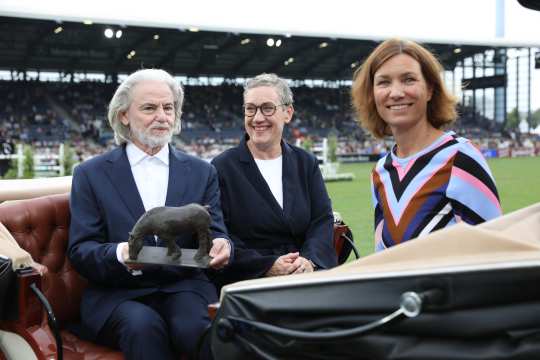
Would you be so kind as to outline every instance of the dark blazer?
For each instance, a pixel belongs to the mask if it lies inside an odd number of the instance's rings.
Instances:
[[[279,205],[259,170],[244,140],[236,147],[228,150],[216,157],[212,162],[218,172],[222,206],[225,222],[231,238],[235,244],[235,261],[224,271],[225,283],[246,279],[262,277],[270,268],[278,257],[289,252],[299,251],[302,256],[312,261],[320,268],[329,268],[337,265],[336,255],[332,245],[333,229],[333,216],[330,201],[315,156],[297,147],[282,142],[283,168],[282,172],[283,190],[283,210]]]
[[[193,291],[211,302],[218,300],[215,288],[202,270],[162,266],[145,267],[141,276],[133,276],[117,259],[116,253],[117,243],[128,241],[128,233],[145,210],[134,180],[124,145],[109,152],[86,161],[75,168],[70,199],[71,218],[69,248],[69,258],[75,267],[90,283],[84,293],[81,304],[81,319],[90,337],[95,338],[115,307],[123,301],[146,295],[160,290],[164,292]],[[169,177],[166,201],[166,206],[181,206],[192,202],[210,206],[212,238],[223,237],[228,239],[219,203],[219,191],[217,173],[213,166],[204,161],[178,151],[170,147],[169,164]],[[183,235],[177,240],[180,246],[186,248],[197,248],[196,239],[189,235]],[[156,246],[153,236],[145,238],[145,245]],[[158,246],[165,245],[159,241]]]

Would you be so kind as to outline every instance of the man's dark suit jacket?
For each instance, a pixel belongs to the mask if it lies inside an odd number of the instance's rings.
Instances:
[[[235,261],[222,274],[225,278],[220,280],[223,284],[240,280],[261,277],[267,272],[278,257],[289,252],[299,251],[300,255],[310,260],[320,268],[329,268],[337,265],[336,255],[332,244],[333,236],[333,216],[330,201],[315,156],[297,147],[282,142],[283,168],[282,172],[283,190],[283,210],[279,205],[258,168],[250,152],[244,139],[237,147],[227,150],[212,161],[218,172],[222,206],[225,222],[231,238],[235,244]]]
[[[145,267],[141,276],[133,276],[117,259],[116,253],[117,243],[128,241],[128,233],[145,210],[134,180],[124,145],[109,152],[86,161],[75,168],[70,199],[71,217],[69,249],[69,258],[77,270],[90,282],[83,295],[81,305],[81,319],[89,337],[95,338],[115,307],[121,302],[160,291],[165,292],[191,291],[199,294],[209,302],[217,301],[216,289],[202,270],[163,266]],[[204,161],[180,152],[170,147],[168,188],[166,198],[166,206],[180,206],[192,203],[210,205],[212,238],[221,237],[228,238],[224,224],[219,202],[219,190],[216,169]],[[196,239],[189,235],[183,235],[178,238],[179,245],[184,248],[197,248]],[[156,246],[153,235],[144,239],[147,246]],[[160,240],[159,246],[165,246]]]

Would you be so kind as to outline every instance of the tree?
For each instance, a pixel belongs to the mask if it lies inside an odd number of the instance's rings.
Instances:
[[[308,136],[303,139],[301,145],[303,149],[309,152],[313,151],[312,150],[313,144],[313,140]]]
[[[72,147],[68,144],[64,144],[64,154],[63,163],[64,171],[64,175],[69,176],[67,175],[72,175],[72,172],[73,166],[76,162],[76,156],[75,152]]]
[[[4,175],[3,178],[6,179],[16,179],[18,174],[18,162],[16,159],[12,159],[10,162],[10,164],[8,169]]]
[[[23,174],[22,178],[26,179],[33,178],[35,174],[34,167],[34,162],[33,151],[30,145],[25,145],[23,152]],[[7,171],[2,178],[7,179],[15,179],[19,178],[18,174],[18,170],[19,162],[17,159],[12,159],[9,167]]]
[[[534,129],[538,127],[540,124],[540,108],[539,108],[531,114],[531,116],[529,120],[529,131]]]
[[[337,136],[333,131],[328,137],[327,143],[328,149],[328,158],[329,162],[333,163],[337,161],[337,153],[336,155],[337,149]]]
[[[28,179],[34,178],[35,173],[34,168],[34,163],[33,150],[31,146],[27,144],[24,148],[23,153],[24,158],[23,163],[23,178]]]
[[[505,130],[514,131],[518,129],[521,120],[519,114],[518,110],[519,109],[515,108],[509,113],[508,112],[506,119],[504,127]]]

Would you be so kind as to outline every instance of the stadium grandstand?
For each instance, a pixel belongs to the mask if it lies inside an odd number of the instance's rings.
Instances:
[[[289,79],[294,89],[296,113],[285,134],[291,142],[299,142],[308,138],[315,143],[329,136],[337,136],[337,155],[341,161],[362,161],[376,158],[388,149],[389,143],[375,141],[358,127],[351,109],[349,91],[353,72],[380,40],[306,36],[275,36],[259,33],[247,33],[123,25],[0,16],[0,142],[2,146],[0,176],[7,172],[12,160],[22,156],[21,143],[33,146],[36,167],[40,165],[39,155],[48,159],[66,144],[73,150],[74,162],[82,161],[113,145],[113,137],[106,118],[107,105],[118,82],[129,73],[140,68],[158,67],[173,73],[185,87],[186,96],[181,134],[174,141],[185,151],[209,159],[238,142],[243,133],[242,100],[242,84],[246,78],[264,72],[274,72]],[[436,53],[445,67],[444,79],[460,100],[460,120],[453,126],[457,132],[475,140],[486,156],[537,155],[540,150],[540,140],[532,131],[540,121],[540,110],[533,108],[532,81],[531,72],[540,67],[539,48],[532,46],[488,45],[430,42],[424,44]],[[42,174],[55,175],[54,171]]]

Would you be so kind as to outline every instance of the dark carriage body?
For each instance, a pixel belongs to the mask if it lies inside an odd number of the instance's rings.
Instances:
[[[302,275],[237,283],[223,289],[220,308],[212,328],[212,351],[222,359],[252,358],[273,359],[495,359],[540,359],[540,203],[480,226],[459,225],[328,271]]]

